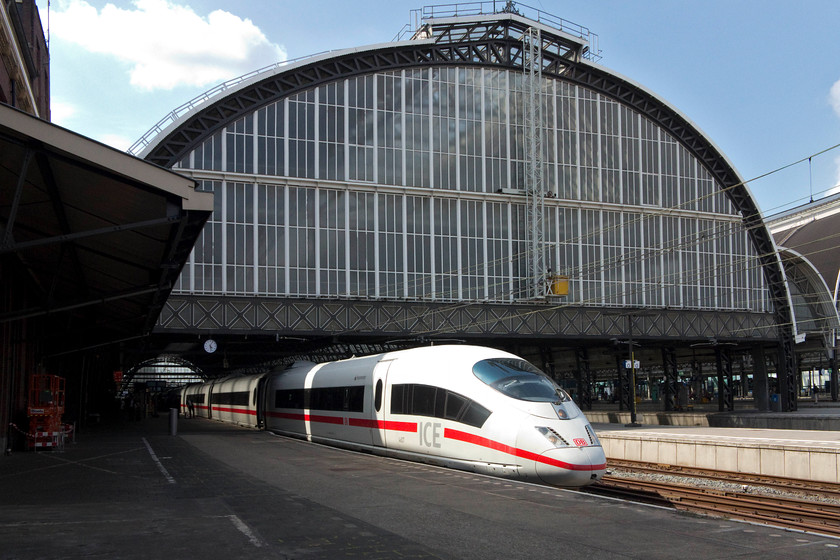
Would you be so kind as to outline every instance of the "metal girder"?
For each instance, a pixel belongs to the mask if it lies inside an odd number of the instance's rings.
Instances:
[[[12,202],[0,244],[0,254],[13,252],[26,248],[52,243],[54,238],[50,238],[45,244],[42,240],[22,242],[15,241],[15,229],[19,203],[28,183],[33,159],[42,179],[43,187],[47,194],[59,230],[64,233],[59,237],[71,235],[71,229],[67,218],[65,209],[48,156],[37,142],[23,142],[11,138],[12,143],[22,148],[24,152]],[[49,300],[53,297],[53,289],[57,281],[58,271],[65,256],[69,256],[74,275],[83,292],[87,292],[88,285],[85,279],[85,272],[80,262],[76,247],[72,245],[62,247],[53,272],[53,281],[50,287],[42,286]],[[19,257],[25,261],[25,257]]]
[[[155,331],[200,333],[211,331],[222,333],[276,332],[281,334],[304,336],[333,336],[361,332],[376,336],[437,336],[441,335],[531,338],[552,337],[567,337],[601,339],[626,335],[626,319],[603,309],[530,304],[434,303],[430,302],[234,297],[172,294],[165,303]],[[776,338],[775,326],[769,314],[688,310],[645,310],[646,316],[635,318],[634,336],[642,339],[667,341],[706,340],[710,338],[769,342]]]
[[[823,279],[809,261],[799,253],[793,250],[781,248],[780,252],[782,259],[787,283],[795,289],[791,291],[797,334],[818,334],[833,339],[835,330],[840,329],[837,310]],[[801,300],[807,308],[805,313],[800,313],[797,306]]]
[[[27,242],[4,244],[0,248],[0,254],[7,252],[13,252],[43,245],[73,241],[94,236],[138,229],[178,221],[179,217],[168,217],[127,224],[110,226],[93,230],[70,233],[52,237],[39,239]]]
[[[181,215],[177,228],[171,228],[166,251],[161,266],[159,285],[164,286],[174,285],[195,244],[195,240],[200,234],[200,230],[204,228],[204,223],[197,223],[185,213]],[[144,332],[149,333],[153,330],[159,315],[166,304],[169,293],[162,290],[155,293],[153,298],[149,305],[150,312],[144,327]],[[174,209],[170,209],[170,215]]]
[[[66,303],[60,306],[52,307],[47,306],[20,310],[0,315],[0,323],[2,323],[35,317],[58,313],[129,298],[154,292],[162,288],[156,284],[129,290],[102,295],[92,299],[79,299],[78,301]],[[164,289],[169,289],[170,286],[163,286]]]
[[[14,238],[13,231],[19,205],[29,166],[33,156],[33,149],[26,149],[21,164],[21,168],[15,188],[15,192],[6,222],[3,226],[3,236],[0,245],[0,249],[10,246],[14,243]]]

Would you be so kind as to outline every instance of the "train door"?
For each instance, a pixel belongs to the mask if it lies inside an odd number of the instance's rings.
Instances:
[[[208,385],[207,390],[206,402],[207,406],[207,419],[213,419],[214,390],[216,383],[216,379]]]
[[[266,388],[268,381],[269,375],[265,373],[259,380],[253,390],[253,404],[256,409],[256,428],[265,429],[265,410],[266,412],[265,401]]]
[[[387,376],[389,368],[394,360],[382,360],[377,363],[374,369],[373,376],[373,411],[375,420],[375,424],[371,430],[372,445],[385,447],[387,443],[386,436],[386,432],[385,411],[387,407],[386,395],[388,386],[387,381]]]

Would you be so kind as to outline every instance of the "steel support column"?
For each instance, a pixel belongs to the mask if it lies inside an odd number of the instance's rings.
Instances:
[[[792,330],[789,325],[780,325],[780,340],[778,350],[778,361],[777,374],[782,411],[795,411],[798,407],[798,369],[796,362]]]
[[[632,412],[634,408],[633,398],[634,392],[632,389],[632,376],[631,369],[624,367],[625,365],[619,357],[620,387],[620,410],[627,410]]]
[[[693,393],[697,402],[701,401],[705,393],[705,380],[703,376],[703,364],[702,360],[695,359],[692,363],[692,374],[689,383],[689,395]]]
[[[663,399],[665,411],[673,411],[675,408],[675,400],[678,380],[677,359],[675,349],[671,347],[662,347],[663,370],[665,379],[664,384]]]
[[[740,396],[745,399],[749,393],[749,386],[745,369],[744,361],[744,357],[742,354],[739,360],[740,389]]]
[[[764,348],[760,346],[756,346],[752,348],[753,368],[753,397],[756,408],[760,411],[765,411],[769,410],[769,391],[766,362]]]
[[[734,411],[734,401],[732,391],[732,364],[731,355],[728,349],[718,347],[715,349],[717,368],[718,392],[718,399],[719,411]]]
[[[623,366],[623,360],[621,356],[617,354],[616,357],[616,368],[618,379],[617,377],[616,389],[617,393],[616,398],[619,404],[619,411],[623,411],[629,408],[629,383],[627,383],[628,374]]]
[[[592,376],[588,354],[588,350],[584,347],[577,347],[575,353],[577,367],[576,368],[575,376],[577,381],[578,391],[578,405],[587,410],[592,410]]]

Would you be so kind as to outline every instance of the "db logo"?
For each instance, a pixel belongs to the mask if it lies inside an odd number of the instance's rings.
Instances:
[[[588,442],[584,439],[579,438],[575,438],[574,440],[573,438],[573,442],[576,446],[581,447],[586,446]]]

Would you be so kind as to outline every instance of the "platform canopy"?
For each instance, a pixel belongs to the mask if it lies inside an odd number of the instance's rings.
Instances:
[[[805,255],[822,276],[833,294],[840,277],[840,252],[838,240],[840,228],[840,194],[835,194],[766,218],[777,245]]]
[[[0,103],[0,264],[4,282],[14,283],[13,297],[0,306],[0,323],[29,320],[39,339],[47,345],[47,356],[141,336],[149,333],[176,279],[213,208],[213,194],[195,191],[195,181],[14,109]]]

